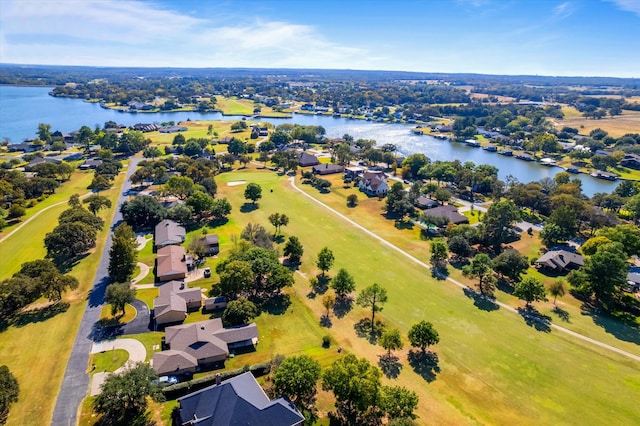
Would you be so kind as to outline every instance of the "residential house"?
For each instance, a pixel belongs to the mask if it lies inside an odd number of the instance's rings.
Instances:
[[[636,169],[640,169],[640,155],[634,154],[626,154],[620,162],[622,166],[631,168]]]
[[[157,124],[153,123],[138,123],[128,127],[132,130],[134,130],[144,132],[150,132],[158,130],[161,127]]]
[[[171,126],[169,127],[163,127],[159,129],[159,133],[173,133],[184,132],[188,131],[188,128],[184,126]]]
[[[207,251],[207,255],[210,256],[217,255],[219,252],[219,239],[217,234],[206,234],[202,239],[206,247]]]
[[[465,223],[469,223],[469,219],[465,216],[459,213],[457,207],[450,205],[444,205],[437,207],[428,209],[425,213],[430,216],[435,217],[446,218],[449,223],[458,224]]]
[[[572,269],[578,269],[584,265],[584,259],[581,255],[565,250],[551,250],[547,252],[542,256],[536,260],[536,265],[543,268],[556,272],[566,272]]]
[[[156,225],[154,236],[154,246],[158,249],[170,245],[178,245],[184,243],[186,236],[186,230],[176,222],[168,219],[165,219]]]
[[[251,372],[247,372],[177,399],[179,405],[177,410],[176,423],[182,426],[220,426],[243,425],[285,426],[295,426],[302,425],[305,419],[292,402],[283,396],[272,401],[262,389]]]
[[[352,166],[350,167],[346,167],[344,171],[344,178],[347,179],[354,179],[359,176],[360,176],[364,173],[365,169],[362,167],[356,166]]]
[[[104,161],[100,159],[88,159],[83,162],[79,167],[82,170],[92,170],[97,168],[97,166],[101,165]]]
[[[36,147],[33,144],[29,143],[17,143],[15,144],[9,144],[8,147],[8,151],[11,152],[17,152],[22,151],[26,153],[32,152],[36,151]]]
[[[359,185],[360,190],[371,196],[385,196],[387,193],[389,188],[387,183],[387,179],[385,175],[382,171],[368,171],[363,174],[361,179]]]
[[[165,350],[167,351],[156,352],[154,353],[152,362],[154,370],[160,375],[181,375],[189,373],[192,374],[196,372],[198,368],[198,361],[193,356],[186,352],[177,350]]]
[[[47,163],[60,164],[61,160],[55,158],[47,157],[38,157],[40,158],[36,158],[26,165],[25,168],[26,171],[33,171],[33,168],[39,164]]]
[[[315,174],[323,175],[341,173],[344,171],[344,167],[339,165],[334,164],[330,164],[319,164],[312,167],[312,172]]]
[[[154,319],[158,325],[181,322],[186,318],[188,311],[197,310],[202,306],[202,293],[199,287],[190,288],[183,282],[174,280],[166,283],[159,287],[159,296],[155,298],[153,303]]]
[[[319,160],[316,156],[303,151],[303,152],[300,153],[298,160],[300,166],[303,167],[312,166],[320,164]]]
[[[415,205],[418,208],[423,210],[428,209],[432,209],[437,207],[441,205],[437,201],[423,195],[416,200]]]
[[[211,311],[218,310],[226,308],[227,304],[227,300],[226,297],[222,296],[217,296],[219,297],[207,298],[205,299],[204,304],[204,310],[207,311]]]
[[[594,170],[590,175],[597,178],[607,180],[614,181],[618,179],[618,175],[614,173],[604,171],[600,170]]]
[[[194,323],[172,326],[165,328],[165,345],[169,350],[184,352],[196,360],[198,367],[206,367],[222,363],[226,360],[232,350],[239,348],[254,346],[258,341],[258,331],[255,323],[225,329],[220,318],[213,319]],[[164,364],[159,364],[159,362],[166,362],[166,357],[160,357],[157,363],[156,357],[166,351],[154,353],[153,367],[159,375],[170,374],[176,375],[185,373],[184,371],[166,370]],[[166,367],[174,367],[170,362]],[[175,352],[170,353],[175,356]]]
[[[176,245],[169,245],[159,249],[156,264],[156,276],[158,281],[182,280],[186,277],[189,263],[184,248]]]

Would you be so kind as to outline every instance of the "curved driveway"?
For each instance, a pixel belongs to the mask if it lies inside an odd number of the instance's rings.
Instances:
[[[137,364],[146,360],[146,349],[142,343],[135,339],[126,339],[121,339],[107,340],[94,343],[91,350],[91,354],[99,353],[117,349],[121,349],[127,351],[129,354],[129,358],[123,366],[113,372],[117,374]],[[94,373],[91,383],[91,390],[90,395],[93,396],[100,393],[100,387],[104,380],[110,373],[102,372]]]
[[[97,326],[104,301],[104,295],[105,289],[108,284],[108,274],[109,252],[112,242],[112,236],[110,231],[108,236],[100,259],[93,286],[88,295],[88,303],[85,309],[67,365],[59,394],[56,403],[51,424],[55,426],[67,426],[76,424],[78,409],[88,390],[90,379],[87,370],[89,355],[93,345],[93,341],[99,330]],[[114,207],[114,213],[110,226],[112,232],[122,219],[120,208],[122,204],[127,198],[126,194],[130,188],[129,178],[136,168],[141,159],[135,158],[129,158],[130,162],[118,201]]]
[[[426,264],[405,251],[392,244],[339,212],[308,194],[296,186],[294,177],[291,177],[290,180],[292,187],[311,200],[327,209],[344,220],[380,242],[389,248],[398,252],[424,268],[431,270],[430,265]],[[640,356],[633,354],[610,345],[575,332],[564,327],[551,323],[548,326],[564,333],[617,353],[632,359],[636,361],[640,361]],[[472,291],[479,296],[481,295],[466,285],[447,276],[446,280],[467,291]],[[519,314],[518,310],[508,305],[492,299],[492,302],[509,311]],[[529,318],[535,320],[534,316]]]

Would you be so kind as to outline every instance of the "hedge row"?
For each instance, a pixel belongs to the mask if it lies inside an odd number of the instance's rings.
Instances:
[[[250,371],[255,377],[259,377],[268,374],[271,368],[271,363],[269,362],[255,364],[242,368],[226,371],[192,380],[165,387],[161,390],[167,400],[177,399],[178,398],[188,394],[205,388],[215,384],[217,375],[219,375],[222,381],[235,377],[245,372]]]

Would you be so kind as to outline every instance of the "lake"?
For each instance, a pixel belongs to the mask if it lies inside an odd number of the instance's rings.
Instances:
[[[81,100],[65,98],[55,98],[47,94],[52,88],[30,87],[0,86],[0,138],[9,138],[12,143],[19,143],[25,138],[35,138],[38,123],[50,123],[53,131],[58,130],[67,133],[78,129],[83,125],[94,127],[111,120],[127,126],[138,123],[193,120],[236,120],[242,117],[224,116],[217,112],[206,113],[194,112],[152,113],[125,113],[102,108],[96,103],[88,103]],[[552,177],[563,169],[555,167],[546,167],[536,163],[519,160],[458,143],[441,140],[425,135],[416,135],[411,131],[416,125],[406,124],[391,124],[304,114],[294,114],[292,118],[274,119],[262,119],[276,124],[287,123],[306,125],[319,125],[325,128],[327,137],[340,137],[347,133],[357,139],[361,138],[376,140],[379,146],[388,143],[396,144],[403,155],[414,153],[423,153],[432,160],[448,161],[458,159],[463,162],[472,161],[477,164],[490,164],[499,168],[499,178],[504,180],[506,176],[512,175],[522,182],[537,181],[546,177]],[[587,175],[575,175],[583,181],[583,192],[589,196],[597,192],[610,193],[619,183],[597,179]]]

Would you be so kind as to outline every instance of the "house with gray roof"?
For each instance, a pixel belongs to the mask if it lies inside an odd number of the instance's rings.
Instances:
[[[565,272],[572,269],[578,269],[584,265],[584,259],[581,255],[565,250],[550,250],[538,259],[536,261],[536,265],[543,268],[556,272]]]
[[[327,163],[323,164],[319,164],[312,167],[312,172],[315,174],[323,175],[341,173],[344,171],[344,167],[340,165],[334,164],[330,164]]]
[[[316,156],[306,152],[300,152],[298,160],[299,164],[301,167],[312,166],[320,164],[319,160]]]
[[[450,205],[445,205],[437,207],[426,210],[424,214],[429,216],[441,218],[445,218],[449,223],[458,224],[465,223],[469,223],[469,218],[459,213],[457,207]]]
[[[170,245],[178,245],[184,243],[186,236],[186,230],[176,222],[168,219],[165,219],[156,225],[154,236],[154,244],[157,249]]]
[[[169,245],[158,249],[156,264],[156,277],[158,281],[182,280],[186,277],[191,259],[187,258],[185,250],[183,247],[175,245]]]
[[[184,426],[220,426],[243,425],[281,426],[293,426],[302,425],[305,419],[292,403],[284,397],[271,401],[251,373],[247,372],[220,383],[182,397],[177,400],[179,404],[177,419],[178,424]]]

